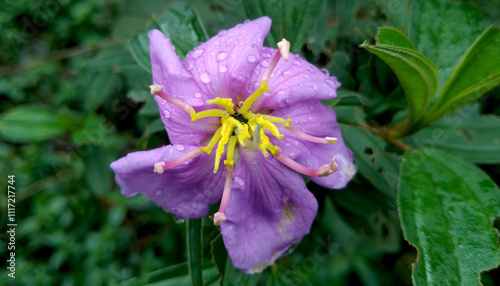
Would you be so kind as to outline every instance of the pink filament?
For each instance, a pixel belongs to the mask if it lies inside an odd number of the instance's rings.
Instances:
[[[162,90],[161,92],[157,94],[160,97],[166,101],[179,108],[187,113],[191,116],[192,116],[193,108],[187,104],[169,95]]]
[[[317,170],[314,170],[306,167],[296,162],[283,154],[279,151],[275,151],[274,157],[285,165],[294,170],[298,172],[307,176],[311,176],[318,177],[318,173]]]
[[[316,143],[331,144],[337,141],[335,140],[337,139],[331,137],[323,138],[312,136],[302,132],[292,126],[290,126],[286,129],[298,137],[310,142]]]
[[[171,161],[167,162],[163,165],[163,170],[167,170],[175,167],[187,161],[200,155],[204,153],[201,148],[197,148],[193,150]]]
[[[218,212],[214,215],[214,224],[218,226],[219,225],[224,221],[226,220],[225,213],[228,203],[231,191],[232,186],[233,176],[234,167],[229,165],[226,165],[226,178],[224,187],[223,194]]]

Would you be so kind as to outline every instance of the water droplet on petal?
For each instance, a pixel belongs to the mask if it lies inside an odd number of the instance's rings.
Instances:
[[[168,110],[164,110],[163,113],[164,117],[166,118],[170,118],[170,112]]]
[[[309,77],[307,74],[305,75],[304,76],[305,79],[309,79]]]
[[[286,147],[288,147],[292,145],[288,142],[286,143],[285,144]]]
[[[180,151],[184,150],[185,148],[185,146],[181,144],[177,145],[176,144],[176,149]]]
[[[227,53],[223,52],[219,52],[221,53],[218,53],[217,57],[217,61],[221,61],[225,59],[227,57]]]
[[[278,91],[279,96],[280,95],[283,95],[284,93],[284,89],[283,91],[282,89]]]
[[[291,72],[290,71],[286,71],[282,73],[284,74],[283,75],[287,76],[291,74]]]
[[[313,88],[314,90],[318,90],[318,86],[315,84],[313,84]]]
[[[256,61],[256,57],[254,55],[250,55],[249,57],[248,55],[248,61],[252,63]]]
[[[244,21],[244,24],[246,24],[250,22],[251,21],[247,19],[247,20]]]
[[[195,59],[197,59],[203,54],[204,50],[205,49],[196,49],[198,50],[194,50],[193,54],[192,52],[192,57]]]
[[[245,184],[245,182],[239,177],[234,177],[233,182],[235,184],[239,186],[239,187],[243,187]]]
[[[197,92],[194,94],[194,97],[199,98],[201,97],[201,93]]]
[[[223,65],[219,67],[219,72],[223,73],[227,71],[227,66],[225,65]]]
[[[220,30],[218,33],[218,35],[223,36],[227,34],[227,31],[225,30]]]
[[[209,83],[211,80],[211,76],[207,73],[202,73],[200,77],[201,81],[205,83]]]
[[[329,71],[327,69],[323,68],[322,70],[321,68],[321,73],[322,71],[325,75],[329,76]]]
[[[300,61],[296,60],[294,60],[293,64],[296,66],[301,66],[301,65]]]
[[[269,65],[269,61],[268,60],[265,60],[261,61],[260,65],[264,67],[270,66]]]
[[[160,189],[156,191],[155,194],[157,196],[161,195],[162,194],[162,190]]]

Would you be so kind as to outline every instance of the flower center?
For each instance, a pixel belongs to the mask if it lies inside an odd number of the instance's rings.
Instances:
[[[323,166],[317,170],[310,169],[298,163],[281,153],[276,146],[271,143],[269,136],[273,136],[280,140],[285,136],[279,132],[276,124],[282,125],[290,132],[296,136],[305,140],[316,143],[335,144],[337,139],[332,137],[319,138],[304,133],[291,126],[291,120],[265,114],[254,113],[250,110],[254,102],[265,92],[269,91],[268,84],[270,77],[280,58],[288,60],[289,43],[284,39],[278,45],[278,50],[271,61],[264,74],[259,88],[245,100],[235,105],[230,98],[216,98],[205,102],[209,104],[214,104],[220,107],[197,112],[185,103],[163,92],[163,87],[158,85],[151,85],[151,94],[159,96],[171,104],[188,113],[193,121],[207,117],[220,117],[221,126],[216,131],[206,146],[199,147],[170,162],[159,162],[154,165],[154,171],[160,174],[164,171],[177,166],[203,153],[210,154],[218,141],[214,165],[214,173],[218,172],[222,155],[226,152],[226,159],[223,163],[226,167],[226,179],[219,211],[214,216],[214,224],[219,225],[226,220],[225,212],[229,198],[235,164],[235,155],[238,149],[237,144],[242,147],[261,152],[267,158],[270,152],[276,159],[292,169],[305,175],[318,177],[327,176],[335,172],[338,168],[334,157],[329,164]]]

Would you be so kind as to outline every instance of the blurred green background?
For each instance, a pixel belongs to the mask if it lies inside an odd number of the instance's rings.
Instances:
[[[16,113],[18,126],[0,122],[1,202],[0,285],[103,285],[120,283],[134,277],[146,277],[150,272],[186,262],[185,224],[140,195],[132,198],[122,196],[108,164],[132,151],[150,149],[168,144],[168,137],[159,118],[157,108],[148,91],[152,76],[138,64],[128,49],[128,41],[146,28],[151,20],[179,1],[99,0],[75,1],[62,0],[30,1],[2,1],[0,12],[0,113]],[[327,190],[309,182],[309,187],[319,201],[320,209],[312,229],[292,253],[279,259],[275,267],[267,269],[259,278],[261,285],[411,285],[411,264],[416,258],[416,251],[402,239],[395,199],[375,188],[369,180],[358,175],[346,190]],[[373,40],[379,26],[402,27],[405,15],[403,5],[397,1],[379,0],[335,1],[324,1],[318,19],[300,52],[306,59],[336,76],[343,85],[339,93],[345,96],[344,106],[358,105],[373,122],[386,125],[398,110],[406,106],[402,90],[392,72],[384,63],[358,47],[364,40]],[[247,19],[241,0],[187,1],[198,13],[209,37],[221,29],[227,29]],[[15,175],[16,201],[16,279],[7,277],[7,187],[8,175]],[[500,6],[498,1],[472,1],[491,23],[499,24]],[[479,105],[483,112],[500,114],[498,87],[481,98]],[[204,258],[211,261],[210,242],[216,238],[218,231],[209,220],[204,220]],[[483,167],[499,185],[500,169],[497,165],[487,165]],[[484,285],[494,285],[499,269],[482,275]],[[352,113],[338,109],[339,121],[348,121]]]

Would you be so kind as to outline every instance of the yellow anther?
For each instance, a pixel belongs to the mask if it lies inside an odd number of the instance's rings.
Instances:
[[[279,133],[279,131],[277,127],[273,124],[270,122],[266,120],[264,120],[262,116],[258,116],[256,117],[256,121],[259,125],[260,124],[266,129],[270,130],[273,135],[274,136],[279,139],[281,140],[283,137],[283,135]]]
[[[207,100],[206,103],[209,104],[215,104],[225,108],[228,112],[232,114],[235,112],[234,109],[234,103],[233,103],[231,98],[221,98],[217,97],[217,98],[211,100]]]
[[[230,137],[228,145],[227,158],[224,162],[225,166],[226,165],[234,166],[234,158],[235,148],[237,140],[237,136],[234,136],[234,135]]]
[[[236,134],[237,132],[237,139],[241,146],[245,147],[246,143],[245,144],[245,140],[251,138],[251,136],[248,130],[249,130],[249,126],[246,124],[240,124],[242,128],[238,127]]]
[[[261,84],[259,88],[243,102],[242,106],[240,110],[240,114],[244,114],[243,115],[248,112],[251,106],[257,98],[259,98],[265,91],[269,91],[269,89],[267,85],[264,81],[261,81]]]
[[[215,160],[214,173],[217,173],[220,162],[220,158],[224,151],[225,146],[228,142],[230,137],[231,136],[235,125],[231,123],[235,120],[233,117],[228,117],[227,119],[223,120],[221,128],[221,138],[219,142],[219,144],[216,151],[216,156]]]
[[[209,142],[209,144],[205,147],[201,147],[204,152],[208,154],[209,154],[212,152],[213,148],[217,142],[221,137],[221,131],[222,127],[219,127],[215,133],[214,135]]]
[[[284,125],[285,127],[289,127],[290,125],[291,119],[288,119],[286,120],[280,117],[272,116],[271,115],[259,114],[263,119],[270,122]]]
[[[207,117],[221,117],[221,118],[227,115],[227,112],[224,111],[219,109],[211,109],[207,110],[196,113],[196,120],[199,119]]]

